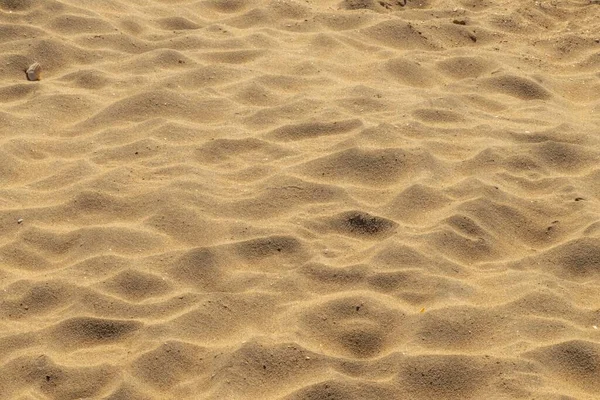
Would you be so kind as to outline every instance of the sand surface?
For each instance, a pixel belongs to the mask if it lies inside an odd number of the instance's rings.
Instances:
[[[357,400],[394,399],[597,399],[600,392],[600,5],[586,0],[402,0],[0,0],[0,398],[5,399],[95,399],[126,400],[161,399]],[[41,81],[28,81],[24,71],[36,61],[42,66]]]

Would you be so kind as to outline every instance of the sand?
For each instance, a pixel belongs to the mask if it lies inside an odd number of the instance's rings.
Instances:
[[[600,5],[586,0],[399,0],[0,0],[0,398],[5,399],[261,399],[301,400],[334,399],[598,399],[600,379]],[[37,61],[41,66],[40,80],[28,81],[25,71]]]

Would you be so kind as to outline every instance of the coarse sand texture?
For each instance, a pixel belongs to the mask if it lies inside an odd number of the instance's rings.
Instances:
[[[600,400],[600,1],[581,0],[0,0],[0,399],[14,400],[474,400]]]

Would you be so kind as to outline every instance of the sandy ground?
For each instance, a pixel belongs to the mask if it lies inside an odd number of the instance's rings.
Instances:
[[[301,400],[334,399],[599,399],[600,374],[600,5],[586,0],[399,0],[0,0],[0,391],[2,399],[261,399]],[[28,81],[24,71],[36,61],[42,66],[41,81]]]

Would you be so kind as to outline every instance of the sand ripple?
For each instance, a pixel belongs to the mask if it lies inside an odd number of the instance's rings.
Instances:
[[[367,0],[142,0],[136,1],[0,0],[0,282],[0,397],[8,399],[358,399],[596,399],[600,390],[600,157],[600,6],[587,1]],[[42,64],[41,81],[28,82],[24,71],[35,62]]]

